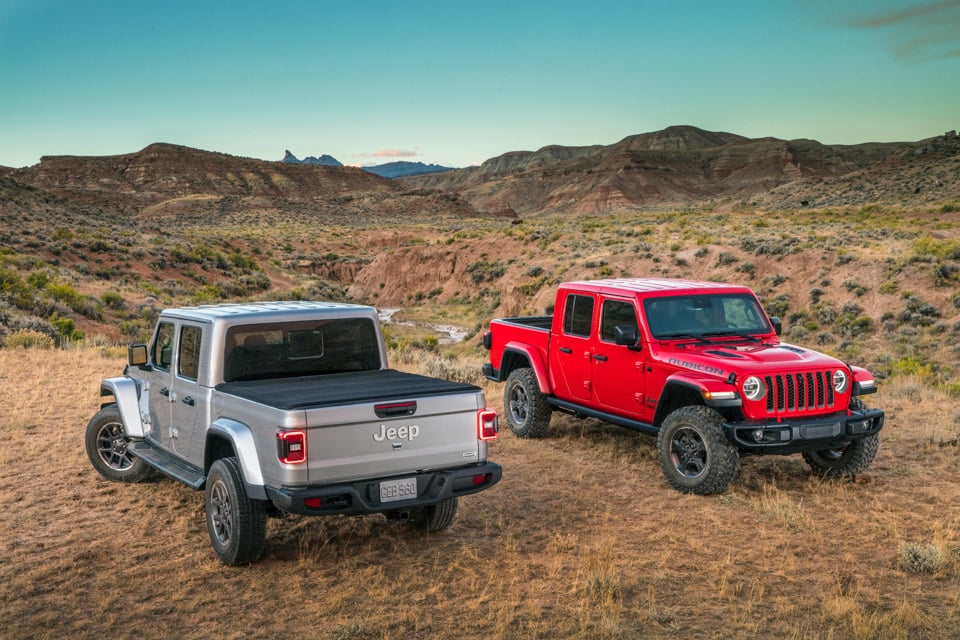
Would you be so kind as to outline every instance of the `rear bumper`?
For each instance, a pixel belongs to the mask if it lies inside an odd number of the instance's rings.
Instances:
[[[338,514],[355,515],[409,509],[436,504],[450,498],[476,493],[493,486],[501,479],[502,469],[497,463],[487,462],[479,465],[446,470],[406,474],[401,476],[298,489],[266,487],[267,496],[277,508],[287,512],[306,515],[325,515]],[[411,477],[417,478],[417,498],[407,500],[380,502],[380,482]],[[307,506],[307,500],[314,504],[319,498],[319,506]]]
[[[878,433],[884,424],[884,412],[880,409],[864,409],[849,414],[845,411],[809,419],[789,419],[781,421],[747,421],[722,424],[729,442],[745,453],[784,454],[844,447],[851,442]]]

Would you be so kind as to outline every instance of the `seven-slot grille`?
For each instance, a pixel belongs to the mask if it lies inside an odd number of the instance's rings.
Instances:
[[[800,412],[833,407],[835,400],[832,371],[813,371],[764,376],[764,380],[767,386],[766,409],[768,413]]]

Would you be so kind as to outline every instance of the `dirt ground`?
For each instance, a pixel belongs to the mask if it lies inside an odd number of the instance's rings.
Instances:
[[[811,474],[800,457],[743,459],[737,479],[725,494],[709,497],[687,496],[670,489],[659,470],[653,437],[598,423],[554,415],[550,438],[523,442],[505,431],[491,447],[491,458],[504,467],[503,480],[491,490],[463,499],[453,527],[428,536],[378,517],[321,519],[293,516],[269,521],[266,553],[257,564],[234,569],[221,564],[211,548],[204,524],[202,494],[165,479],[135,485],[113,484],[96,475],[83,450],[84,425],[97,408],[99,379],[121,373],[124,355],[117,350],[86,347],[62,351],[0,349],[0,575],[0,638],[23,638],[415,638],[960,638],[960,490],[957,401],[910,380],[891,381],[868,403],[888,410],[880,452],[869,472],[854,482],[825,481]],[[488,403],[501,409],[501,386],[487,385]]]

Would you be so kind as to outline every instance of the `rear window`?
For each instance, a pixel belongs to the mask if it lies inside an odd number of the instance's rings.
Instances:
[[[575,294],[569,294],[566,300],[564,314],[563,331],[565,334],[584,337],[589,337],[591,333],[591,329],[594,306],[594,297]]]
[[[373,320],[364,317],[299,322],[241,325],[230,328],[226,336],[224,364],[224,378],[226,382],[374,370],[381,368],[379,343]]]

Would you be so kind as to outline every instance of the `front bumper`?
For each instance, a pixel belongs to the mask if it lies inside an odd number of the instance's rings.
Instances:
[[[317,487],[297,488],[282,488],[266,487],[267,496],[277,508],[286,512],[307,515],[323,515],[340,514],[353,515],[412,509],[439,503],[450,498],[476,493],[492,486],[501,479],[502,469],[497,463],[487,462],[478,465],[447,470],[406,474],[399,476]],[[380,502],[380,481],[417,477],[417,497],[408,500]],[[319,498],[319,506],[307,506],[307,499],[314,505]]]
[[[878,433],[884,424],[884,412],[880,409],[865,409],[860,411],[840,412],[814,418],[796,418],[779,421],[746,421],[723,424],[725,435],[732,444],[745,453],[784,454],[840,448],[856,440]]]

